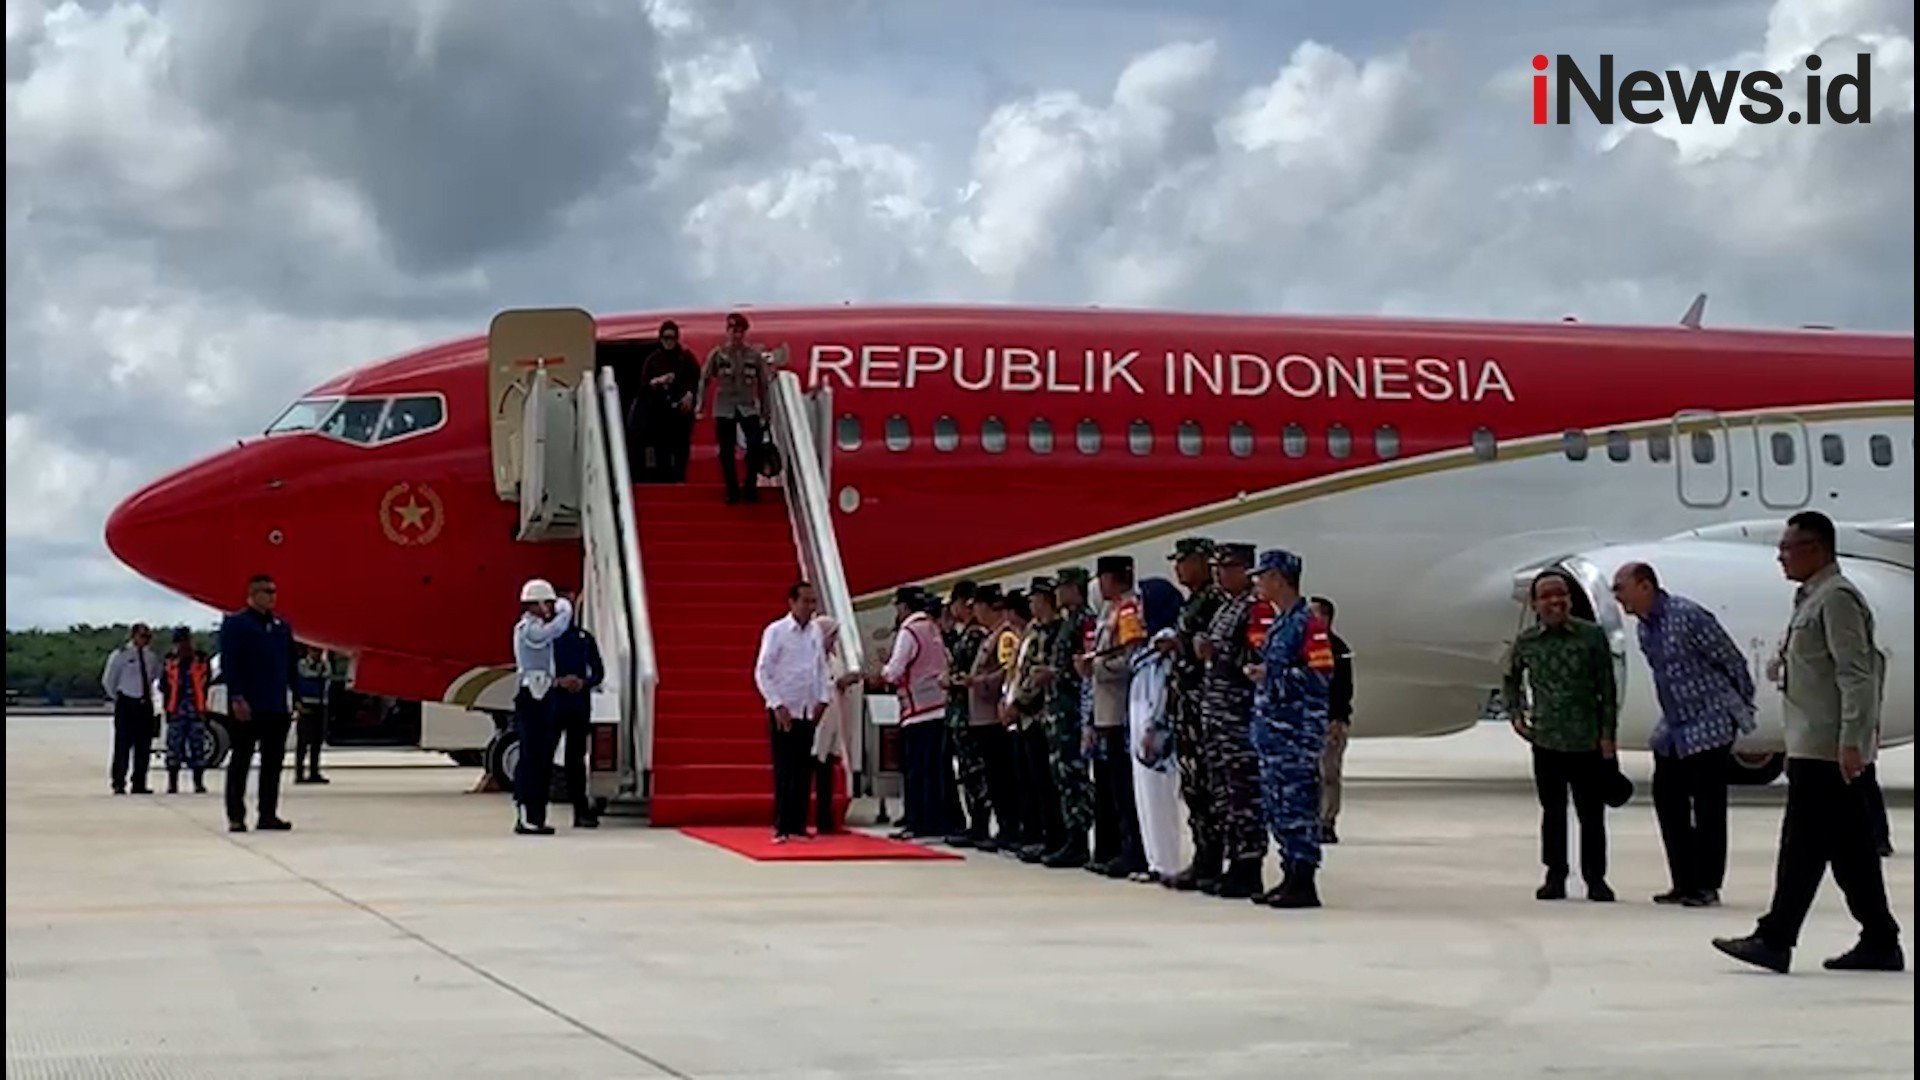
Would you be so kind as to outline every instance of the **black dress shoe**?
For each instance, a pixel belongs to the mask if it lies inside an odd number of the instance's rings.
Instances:
[[[1889,840],[1878,841],[1876,848],[1877,854],[1882,858],[1890,858],[1894,855],[1894,850],[1893,846]]]
[[[956,833],[944,837],[942,842],[950,847],[965,849],[975,847],[974,839],[965,833]]]
[[[1740,938],[1713,938],[1713,946],[1724,954],[1746,963],[1785,975],[1790,968],[1791,950],[1775,948],[1762,941],[1756,934]]]
[[[1090,859],[1084,846],[1070,844],[1061,849],[1044,857],[1041,864],[1048,868],[1065,869],[1085,867]]]
[[[149,786],[142,785],[131,788],[131,794],[142,795],[148,795],[153,794],[153,790]]]
[[[1339,843],[1339,838],[1334,825],[1330,823],[1322,825],[1320,841],[1323,845]]]
[[[257,828],[262,831],[289,831],[293,827],[290,822],[276,818],[265,818],[257,822]]]
[[[1016,855],[1023,863],[1032,864],[1039,863],[1045,858],[1047,851],[1044,844],[1032,844],[1020,849]]]
[[[248,831],[248,826],[242,821],[230,821],[228,825],[229,832],[236,833],[244,833]]]
[[[516,822],[514,829],[516,834],[525,835],[553,835],[556,831],[550,826],[543,824],[538,825]],[[777,835],[774,842],[782,842],[785,838]]]
[[[1587,884],[1587,896],[1590,901],[1608,903],[1616,901],[1616,896],[1613,890],[1603,881]]]
[[[1565,899],[1567,895],[1564,878],[1550,877],[1535,891],[1536,899],[1544,901],[1552,901]]]
[[[1658,905],[1682,905],[1692,894],[1677,888],[1652,896],[1652,902]]]
[[[1681,902],[1683,906],[1690,908],[1717,907],[1721,904],[1720,892],[1716,889],[1706,889],[1691,894],[1683,898]]]
[[[317,773],[312,773],[309,778],[310,783],[323,785],[330,784],[330,780],[326,777]]]
[[[1845,953],[1822,962],[1825,969],[1835,971],[1858,971],[1899,972],[1904,970],[1904,955],[1899,945],[1876,946],[1861,942]]]
[[[576,814],[573,820],[573,828],[593,829],[599,827],[600,822],[598,816],[594,814]]]

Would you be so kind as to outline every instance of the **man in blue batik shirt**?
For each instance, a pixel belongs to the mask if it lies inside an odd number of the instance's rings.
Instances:
[[[1698,604],[1663,590],[1652,566],[1635,561],[1619,568],[1612,589],[1621,606],[1639,619],[1638,638],[1653,677],[1662,716],[1648,740],[1655,757],[1653,797],[1672,882],[1671,890],[1653,897],[1656,903],[1701,907],[1718,905],[1727,859],[1727,779],[1733,745],[1740,734],[1754,730],[1754,686],[1745,656],[1712,614]]]

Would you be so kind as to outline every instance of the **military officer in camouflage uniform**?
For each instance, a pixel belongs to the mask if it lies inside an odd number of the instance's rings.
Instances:
[[[1174,654],[1169,706],[1172,712],[1182,800],[1186,803],[1194,850],[1193,862],[1173,879],[1173,887],[1186,892],[1200,887],[1203,882],[1217,882],[1223,868],[1218,779],[1205,767],[1202,713],[1205,667],[1194,654],[1194,641],[1206,632],[1216,612],[1225,603],[1226,595],[1213,581],[1211,561],[1216,549],[1211,539],[1192,537],[1179,540],[1172,555],[1176,579],[1188,594],[1175,624],[1176,636],[1162,645]]]
[[[1202,738],[1204,767],[1213,779],[1223,856],[1228,864],[1225,873],[1205,891],[1225,898],[1246,899],[1262,893],[1262,866],[1268,841],[1260,815],[1259,763],[1251,739],[1251,715],[1254,686],[1245,671],[1253,656],[1254,609],[1256,602],[1249,573],[1254,563],[1254,547],[1247,543],[1218,544],[1214,560],[1218,584],[1225,598],[1204,633],[1195,639],[1195,657],[1204,664]]]
[[[958,788],[964,799],[966,827],[944,838],[949,846],[993,850],[990,826],[991,808],[987,785],[987,769],[984,751],[971,726],[970,678],[974,664],[988,633],[977,617],[985,589],[964,581],[956,586],[948,604],[954,623],[948,641],[949,668],[946,725],[957,770]]]
[[[1049,665],[1054,638],[1061,621],[1054,597],[1055,583],[1050,577],[1034,577],[1027,588],[1031,618],[1017,654],[1015,673],[1008,690],[1009,722],[1015,733],[1019,782],[1022,798],[1024,845],[1017,854],[1023,862],[1036,863],[1063,844],[1065,835],[1049,757],[1050,719],[1047,708],[1048,688],[1038,673]]]
[[[1068,567],[1055,572],[1055,596],[1061,616],[1052,638],[1049,659],[1040,676],[1049,686],[1047,704],[1049,717],[1050,759],[1064,833],[1061,845],[1041,859],[1049,868],[1082,868],[1089,862],[1088,833],[1093,821],[1092,792],[1083,742],[1083,708],[1089,688],[1076,670],[1075,659],[1090,648],[1096,623],[1088,601],[1089,573],[1083,567]]]
[[[1328,631],[1299,592],[1302,563],[1298,556],[1286,550],[1267,550],[1260,555],[1255,574],[1257,591],[1277,612],[1264,638],[1259,658],[1248,671],[1256,686],[1253,740],[1260,762],[1263,815],[1280,853],[1284,879],[1274,889],[1255,898],[1255,902],[1279,908],[1320,907],[1314,879],[1321,860],[1320,819],[1320,762],[1325,746],[1330,681],[1335,663]]]

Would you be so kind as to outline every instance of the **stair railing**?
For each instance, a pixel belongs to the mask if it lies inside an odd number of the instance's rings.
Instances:
[[[631,722],[628,741],[632,765],[629,777],[634,795],[646,795],[645,780],[651,767],[658,674],[643,565],[639,547],[631,476],[619,388],[613,368],[602,368],[598,373],[600,446],[589,451],[604,454],[610,480],[613,514],[612,524],[620,569],[618,595],[630,634],[629,647],[630,661],[620,680],[631,689],[622,704],[624,716]]]

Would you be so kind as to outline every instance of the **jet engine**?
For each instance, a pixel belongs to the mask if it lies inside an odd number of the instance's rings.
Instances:
[[[1622,564],[1638,561],[1654,566],[1664,588],[1711,610],[1745,655],[1756,686],[1757,728],[1736,744],[1736,780],[1765,783],[1778,776],[1784,764],[1784,699],[1764,673],[1781,643],[1792,611],[1795,586],[1783,577],[1775,556],[1779,522],[1721,526],[1652,542],[1611,545],[1536,564],[1515,575],[1515,598],[1525,605],[1531,580],[1542,569],[1559,568],[1575,581],[1575,614],[1598,623],[1610,635],[1621,692],[1619,746],[1643,750],[1660,712],[1649,669],[1638,646],[1636,621],[1620,608],[1610,592],[1613,575]],[[1882,746],[1900,746],[1913,739],[1913,605],[1912,524],[1842,527],[1839,547],[1842,570],[1863,592],[1873,610],[1876,642],[1887,663],[1882,709]],[[1523,608],[1522,627],[1534,621],[1531,611]]]

